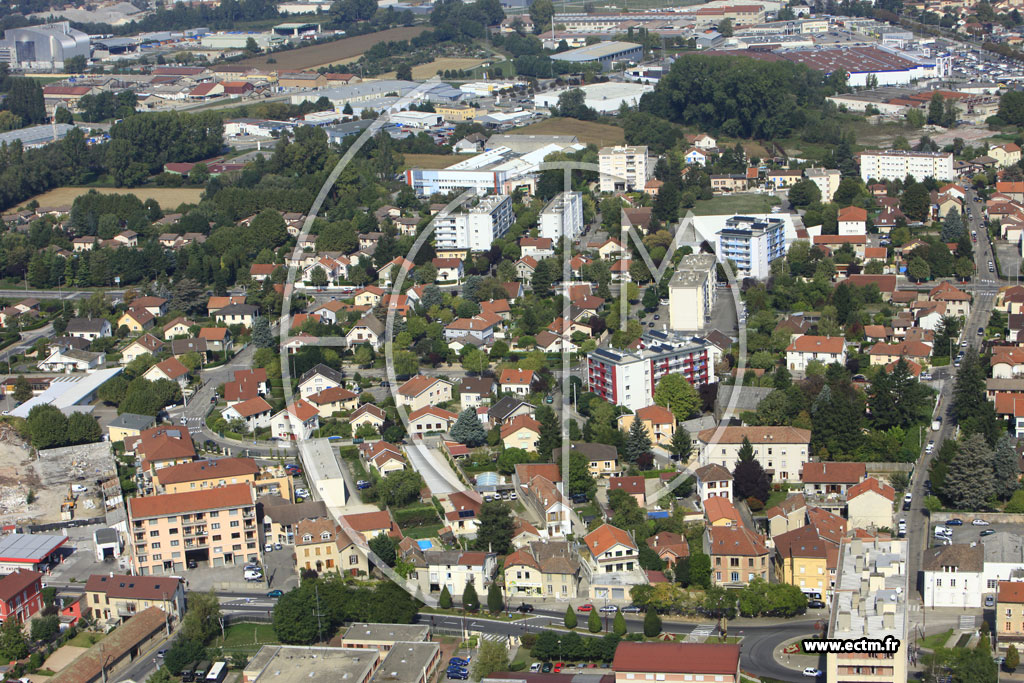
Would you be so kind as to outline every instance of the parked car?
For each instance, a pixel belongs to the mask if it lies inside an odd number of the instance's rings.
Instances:
[[[822,672],[814,667],[806,667],[802,672],[805,677],[811,677],[816,678],[822,675]]]
[[[962,526],[964,521],[958,518],[954,518],[946,521],[946,526]]]
[[[622,613],[639,613],[642,611],[640,607],[635,605],[629,605],[622,608]]]
[[[979,534],[979,537],[985,537],[996,534],[995,530],[991,529],[984,529],[986,530],[982,530]]]
[[[808,608],[817,609],[825,608],[825,603],[820,600],[810,600],[806,603]]]
[[[468,667],[469,663],[469,660],[454,656],[449,659],[449,667],[454,666],[462,668]]]
[[[589,604],[584,604],[579,606],[577,609],[578,612],[589,612],[593,610],[593,605],[588,603]]]
[[[984,603],[985,607],[995,607],[995,600],[994,596],[990,595],[985,597]]]
[[[369,488],[371,484],[368,481],[364,480],[361,480],[357,481],[357,489],[361,490]]]
[[[562,667],[564,666],[563,662],[559,662],[555,663],[553,668],[552,673],[561,673]]]
[[[989,522],[983,519],[975,519],[970,523],[974,526],[989,526],[990,524]]]
[[[447,671],[447,679],[452,680],[468,680],[469,675],[467,670],[457,669],[451,670],[451,669]]]
[[[266,553],[272,552],[274,548],[272,544],[268,543],[269,544],[266,544],[264,549]]]
[[[541,667],[541,663],[539,662],[534,662],[530,667],[530,672],[534,673],[539,672],[540,672]]]
[[[544,662],[541,668],[541,672],[544,673],[551,673],[553,666],[554,665],[550,662]]]
[[[598,612],[605,613],[614,613],[618,611],[618,606],[614,605],[605,605],[600,608]]]

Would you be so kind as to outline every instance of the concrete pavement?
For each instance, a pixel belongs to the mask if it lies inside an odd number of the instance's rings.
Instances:
[[[465,485],[463,485],[443,454],[439,452],[437,444],[425,445],[412,444],[406,447],[406,452],[414,469],[422,475],[426,484],[434,494],[445,494],[465,490]]]

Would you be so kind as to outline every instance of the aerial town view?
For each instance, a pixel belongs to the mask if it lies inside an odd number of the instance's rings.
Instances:
[[[633,683],[992,683],[1024,679],[1024,5],[1008,0],[0,0],[0,682],[21,683]]]

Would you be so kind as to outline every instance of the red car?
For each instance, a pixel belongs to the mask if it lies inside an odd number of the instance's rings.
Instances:
[[[560,673],[563,665],[563,662],[556,662],[553,668],[553,673]]]
[[[577,609],[577,611],[582,612],[589,612],[593,610],[593,605],[588,603],[580,606]]]

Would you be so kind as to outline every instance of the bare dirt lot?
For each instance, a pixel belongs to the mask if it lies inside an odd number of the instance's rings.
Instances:
[[[336,41],[244,60],[236,63],[238,65],[258,67],[272,67],[279,71],[310,69],[326,66],[361,55],[378,42],[410,40],[428,29],[427,25],[395,28],[375,33],[347,38]],[[266,62],[271,56],[276,60],[276,64]]]
[[[102,194],[133,194],[143,201],[151,198],[157,201],[164,210],[173,209],[184,203],[199,203],[203,188],[101,188],[79,187],[61,187],[39,195],[34,198],[42,208],[48,208],[62,206],[70,206],[75,198],[93,189]]]
[[[559,135],[574,135],[584,144],[593,143],[598,146],[620,145],[624,143],[624,129],[615,126],[589,121],[582,121],[570,118],[560,118],[554,117],[506,132],[510,134]]]
[[[434,60],[428,63],[413,66],[411,70],[412,76],[414,80],[425,80],[436,76],[438,71],[455,70],[470,70],[482,64],[485,60],[470,58],[442,57]],[[395,72],[389,72],[379,76],[380,79],[395,78]]]

